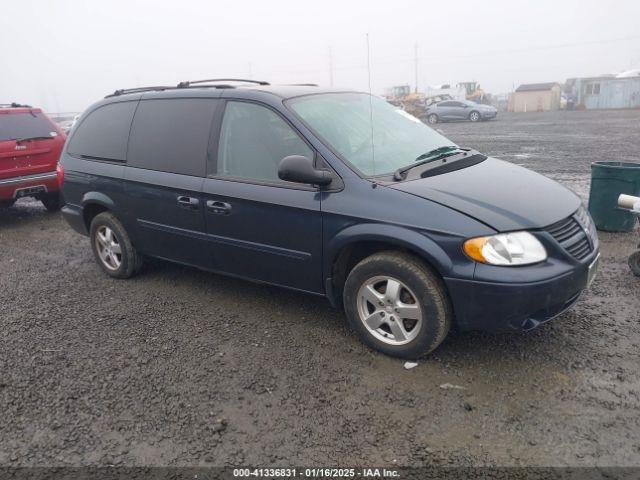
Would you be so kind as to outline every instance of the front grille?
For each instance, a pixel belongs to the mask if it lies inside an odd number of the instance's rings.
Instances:
[[[577,260],[582,260],[586,258],[597,248],[598,244],[597,233],[592,220],[587,211],[581,206],[579,210],[573,215],[550,226],[545,229],[562,247],[566,251]]]

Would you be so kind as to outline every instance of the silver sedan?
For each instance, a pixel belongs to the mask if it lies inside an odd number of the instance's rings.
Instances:
[[[430,124],[434,124],[443,121],[457,121],[466,120],[474,122],[492,119],[497,116],[497,110],[494,106],[480,104],[467,100],[446,100],[430,106],[427,110],[427,119]]]

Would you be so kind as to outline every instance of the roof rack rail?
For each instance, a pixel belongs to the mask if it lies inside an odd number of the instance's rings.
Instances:
[[[253,83],[254,84],[266,86],[271,84],[265,81],[254,80],[250,79],[226,78],[219,78],[217,79],[211,79],[191,81],[186,81],[180,82],[177,86],[177,88],[188,88],[193,85],[198,85],[210,83],[225,82]],[[219,86],[225,88],[233,88],[229,85]]]
[[[21,104],[14,102],[6,104],[0,104],[0,107],[7,108],[33,108],[31,105]]]
[[[160,91],[168,89],[175,88],[170,86],[152,86],[148,87],[139,87],[127,89],[119,89],[115,91],[111,94],[104,97],[107,98],[115,96],[119,96],[125,94],[134,93],[138,93],[150,91]]]
[[[288,86],[303,86],[314,87],[318,87],[319,85],[320,84],[310,83],[295,83],[293,84],[288,84]]]

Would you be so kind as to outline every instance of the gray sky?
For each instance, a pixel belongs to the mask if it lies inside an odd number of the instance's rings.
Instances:
[[[569,77],[618,72],[640,65],[640,0],[558,0],[414,1],[388,0],[383,2],[335,0],[204,1],[80,0],[1,0],[2,24],[0,31],[0,103],[15,101],[41,106],[50,111],[80,111],[117,88],[176,83],[180,80],[235,76],[264,79],[274,83],[312,82],[329,85],[329,49],[332,53],[334,85],[367,90],[366,33],[370,37],[372,90],[380,94],[386,86],[414,83],[414,44],[418,44],[419,86],[477,80],[488,93],[504,93],[521,83],[564,80]]]

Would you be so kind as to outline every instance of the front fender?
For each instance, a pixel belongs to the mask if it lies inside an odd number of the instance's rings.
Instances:
[[[374,223],[365,223],[350,226],[342,230],[328,242],[325,252],[325,278],[330,277],[333,263],[343,248],[355,243],[365,241],[378,241],[396,245],[411,251],[423,258],[444,277],[452,270],[453,264],[449,255],[435,242],[426,235],[414,230],[399,226]]]

